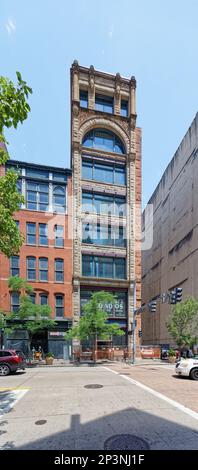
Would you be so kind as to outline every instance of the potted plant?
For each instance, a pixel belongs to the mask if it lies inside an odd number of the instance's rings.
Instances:
[[[172,348],[171,347],[168,351],[168,362],[170,363],[174,363],[176,360],[176,353],[174,349]]]
[[[47,365],[51,365],[53,364],[54,354],[50,352],[46,354],[45,359]]]

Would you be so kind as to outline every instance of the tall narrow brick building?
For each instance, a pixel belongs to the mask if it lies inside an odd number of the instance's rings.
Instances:
[[[141,265],[139,244],[140,234],[141,176],[141,130],[136,127],[136,107],[135,103],[136,83],[134,76],[129,80],[120,76],[120,74],[113,75],[95,70],[93,66],[87,68],[79,66],[75,60],[71,69],[71,160],[72,164],[74,233],[73,250],[73,316],[74,324],[78,322],[82,309],[83,304],[89,299],[92,293],[98,290],[105,290],[116,294],[117,301],[115,306],[110,305],[106,306],[110,322],[117,322],[124,331],[126,336],[114,338],[114,346],[128,346],[132,350],[131,337],[128,333],[132,327],[134,305],[139,306],[140,300]],[[138,317],[136,332],[140,327],[140,321]],[[138,334],[136,340],[136,347],[138,352]]]

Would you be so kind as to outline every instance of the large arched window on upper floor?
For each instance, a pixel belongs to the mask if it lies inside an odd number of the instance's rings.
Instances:
[[[120,138],[112,132],[107,130],[99,129],[93,129],[84,136],[82,143],[85,147],[100,149],[109,152],[107,151],[123,154],[125,154],[125,148]]]

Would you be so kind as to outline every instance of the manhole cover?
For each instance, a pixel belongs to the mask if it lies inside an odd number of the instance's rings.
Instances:
[[[84,388],[91,389],[95,389],[104,387],[102,386],[104,385],[96,384],[87,384],[89,385],[85,385]]]
[[[37,425],[42,425],[46,423],[48,421],[46,420],[39,420],[34,423]]]
[[[147,442],[141,438],[137,436],[129,434],[122,434],[120,435],[116,435],[111,437],[105,441],[104,446],[104,450],[149,450],[149,446]]]

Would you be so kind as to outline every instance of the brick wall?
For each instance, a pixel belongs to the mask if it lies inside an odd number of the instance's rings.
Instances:
[[[20,227],[20,232],[25,236],[25,241],[20,251],[20,277],[26,278],[26,260],[27,256],[32,256],[36,257],[36,264],[37,282],[29,282],[35,290],[38,304],[39,302],[39,293],[48,293],[48,302],[52,310],[52,317],[55,313],[55,294],[64,294],[64,311],[65,317],[72,318],[72,240],[68,236],[70,229],[69,225],[71,221],[71,178],[69,178],[67,187],[68,195],[68,215],[58,215],[36,211],[25,210],[21,210],[14,215],[15,220],[19,221]],[[10,294],[7,281],[10,274],[10,261],[4,255],[0,254],[0,308],[4,311],[10,311]],[[31,222],[36,223],[36,228],[37,246],[26,245],[26,222]],[[64,225],[65,236],[63,249],[54,247],[54,225]],[[56,258],[60,258],[64,260],[64,283],[55,283],[54,263]],[[44,257],[48,258],[48,282],[39,282],[39,268],[38,263],[39,257]],[[39,223],[48,224],[49,240],[49,247],[39,246]]]

